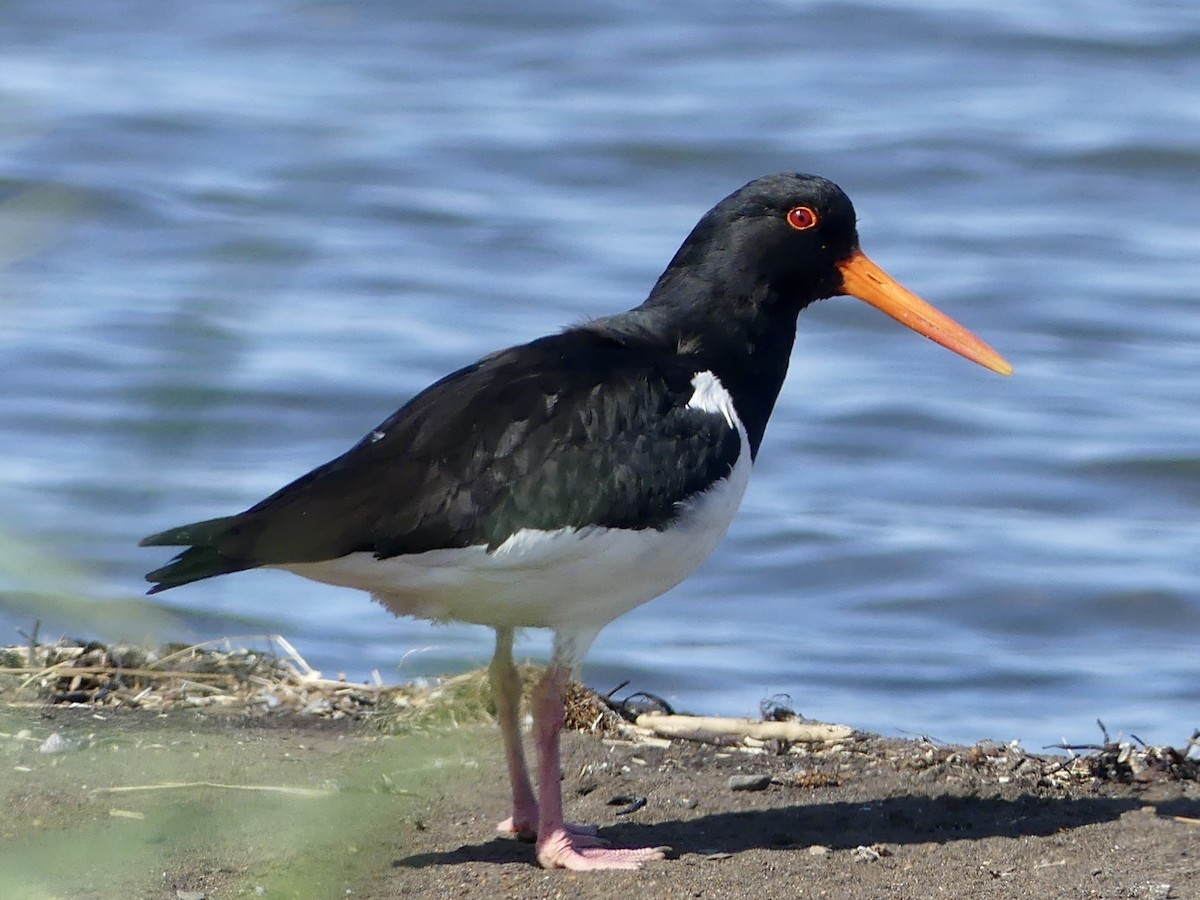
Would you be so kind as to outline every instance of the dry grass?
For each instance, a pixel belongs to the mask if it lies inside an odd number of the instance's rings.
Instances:
[[[495,710],[486,668],[443,679],[425,679],[405,685],[361,684],[322,678],[284,637],[272,635],[226,639],[194,645],[168,645],[155,649],[71,641],[0,648],[0,703],[11,707],[62,704],[112,708],[157,709],[210,707],[264,714],[279,712],[326,718],[368,720],[383,733],[406,734],[438,731],[494,722]],[[1032,754],[1013,744],[982,743],[970,748],[943,747],[926,742],[908,742],[897,758],[904,768],[959,768],[1047,786],[1102,782],[1200,781],[1200,731],[1181,749],[1110,739],[1102,726],[1103,743],[1060,747],[1069,757]],[[574,681],[566,694],[566,726],[572,729],[632,741],[670,743],[622,718],[607,699]],[[725,738],[723,742],[748,752],[789,752],[787,747],[747,738]],[[518,667],[526,698],[541,675],[543,669],[529,665]],[[819,746],[792,749],[805,755],[820,756]],[[843,749],[841,743],[825,742],[830,752]]]
[[[65,640],[52,643],[0,648],[0,697],[8,706],[56,704],[72,704],[111,708],[162,709],[182,707],[219,707],[266,712],[277,710],[333,718],[370,716],[384,698],[404,688],[327,679],[311,667],[287,640],[277,635],[222,639],[194,645],[168,644],[156,649]]]
[[[370,719],[380,730],[389,733],[408,733],[494,722],[495,710],[486,668],[442,679],[421,679],[405,685],[364,684],[323,678],[284,637],[273,635],[224,638],[195,645],[169,644],[155,649],[68,640],[0,648],[0,702],[8,706],[83,705],[92,707],[163,710],[184,707],[210,707],[260,713],[283,712],[335,719]],[[582,730],[611,732],[619,719],[594,692],[574,682],[568,687],[568,726]],[[519,666],[524,694],[528,695],[544,671],[539,666]]]

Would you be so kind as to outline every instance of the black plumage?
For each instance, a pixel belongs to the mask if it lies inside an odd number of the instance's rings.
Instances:
[[[490,355],[428,387],[346,453],[305,475],[239,515],[184,526],[147,537],[143,545],[190,546],[171,563],[150,573],[152,593],[213,576],[265,565],[328,560],[365,550],[381,558],[482,544],[495,548],[519,529],[601,526],[634,529],[666,527],[682,503],[728,473],[739,452],[739,435],[721,416],[687,409],[696,373],[711,371],[731,395],[755,455],[787,369],[798,313],[804,305],[840,289],[835,262],[857,247],[853,208],[839,188],[815,176],[779,175],[756,180],[702,217],[640,308]],[[790,229],[783,217],[799,195],[820,209],[825,225],[819,240]]]
[[[334,559],[356,551],[369,551],[379,558],[479,545],[495,548],[522,528],[549,530],[595,526],[630,529],[665,528],[676,518],[681,503],[727,475],[741,451],[741,437],[722,415],[688,407],[698,363],[689,357],[663,353],[639,340],[600,326],[576,329],[492,355],[435,383],[344,453],[240,514],[172,529],[144,539],[143,545],[193,545],[173,562],[149,575],[155,592],[199,579],[258,566]]]

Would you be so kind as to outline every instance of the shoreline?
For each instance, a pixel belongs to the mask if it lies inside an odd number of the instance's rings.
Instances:
[[[275,657],[201,648],[116,651],[117,668],[85,655],[115,652],[89,644],[67,660],[34,667],[8,665],[23,648],[0,649],[0,800],[7,812],[0,830],[0,884],[6,897],[389,897],[409,895],[499,896],[836,897],[1200,897],[1200,754],[1195,746],[1154,748],[1107,740],[1068,756],[1027,753],[1016,744],[980,743],[967,747],[837,730],[804,741],[770,730],[747,736],[728,720],[642,715],[636,724],[625,721],[594,693],[578,687],[572,715],[585,730],[564,735],[564,793],[571,818],[595,822],[614,845],[671,845],[674,858],[634,872],[548,873],[535,866],[531,846],[493,833],[508,803],[499,735],[489,720],[487,683],[481,671],[425,685],[388,687],[322,680],[286,651]],[[109,692],[97,701],[49,703],[34,687],[64,695]],[[690,736],[655,730],[670,718]],[[162,675],[170,656],[188,665]],[[127,683],[112,685],[114,667]]]

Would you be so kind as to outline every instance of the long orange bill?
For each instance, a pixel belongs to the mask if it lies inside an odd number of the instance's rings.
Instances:
[[[1012,365],[993,349],[965,328],[901,285],[858,249],[851,256],[837,264],[843,276],[844,293],[857,297],[882,311],[913,330],[968,359],[1002,375],[1010,375],[1013,370]]]

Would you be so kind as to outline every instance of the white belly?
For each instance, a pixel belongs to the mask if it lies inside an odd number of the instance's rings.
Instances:
[[[521,530],[490,554],[484,546],[428,552],[379,560],[366,551],[323,562],[291,564],[279,567],[317,581],[365,590],[395,614],[438,620],[452,620],[495,626],[565,628],[602,626],[675,586],[695,571],[723,537],[743,496],[749,473],[748,453],[744,452],[730,476],[693,500],[667,531],[591,528],[551,531]]]

